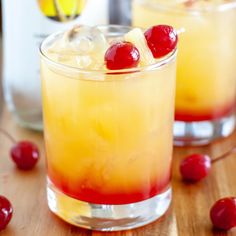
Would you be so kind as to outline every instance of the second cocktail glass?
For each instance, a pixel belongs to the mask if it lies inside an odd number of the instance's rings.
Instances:
[[[197,145],[206,144],[215,139],[221,137],[226,137],[233,131],[235,126],[236,86],[236,29],[235,25],[236,19],[236,1],[208,1],[200,0],[192,1],[188,0],[184,1],[142,0],[133,0],[133,25],[137,26],[146,27],[152,24],[169,24],[183,32],[179,37],[179,51],[178,55],[177,76],[174,135],[176,145]]]

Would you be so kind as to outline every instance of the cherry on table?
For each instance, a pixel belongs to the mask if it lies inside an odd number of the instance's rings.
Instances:
[[[178,40],[178,36],[177,33],[172,26],[166,25],[156,25],[146,30],[144,34],[147,41],[147,43],[152,53],[154,58],[159,58],[165,56],[176,48]]]
[[[138,50],[132,43],[128,42],[117,42],[110,46],[107,50],[105,54],[105,62],[108,69],[113,70],[126,69],[135,67],[139,64],[140,54]]]
[[[235,146],[230,149],[217,157],[213,159],[211,159],[208,155],[202,154],[193,154],[189,156],[188,156],[181,162],[180,167],[180,172],[184,180],[193,181],[197,181],[202,179],[206,177],[211,169],[211,165],[227,157],[231,154],[236,153],[236,148]]]
[[[13,210],[12,206],[9,200],[3,196],[0,195],[0,231],[4,229],[5,229],[6,225],[7,226],[11,219],[12,218]]]
[[[210,216],[213,226],[219,229],[228,230],[236,226],[236,198],[234,197],[226,197],[228,198],[223,198],[217,201],[212,207],[210,211]]]
[[[29,141],[18,141],[20,142],[16,142],[11,149],[10,152],[12,159],[16,164],[19,169],[28,170],[33,168],[36,164],[39,158],[39,150],[37,146],[33,143]]]
[[[208,155],[198,154],[192,154],[184,159],[181,163],[180,166],[180,172],[182,176],[183,179],[189,181],[198,181],[206,177],[208,174],[210,170],[211,166],[211,160],[209,156]]]
[[[19,169],[26,170],[32,169],[35,165],[37,162],[39,158],[39,150],[36,144],[33,143],[29,141],[19,141],[17,142],[13,136],[4,129],[0,127],[0,133],[1,133],[9,140],[13,143],[13,145],[10,150],[10,154],[13,160]]]

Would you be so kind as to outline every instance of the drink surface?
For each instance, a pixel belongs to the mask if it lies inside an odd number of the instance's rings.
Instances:
[[[157,69],[122,73],[106,73],[110,71],[104,69],[104,55],[110,40],[95,33],[92,43],[96,43],[96,47],[90,47],[88,42],[81,40],[77,46],[78,52],[74,54],[74,45],[69,44],[68,37],[64,42],[61,36],[49,47],[43,53],[53,61],[60,64],[54,64],[43,58],[41,71],[42,75],[42,83],[46,149],[48,172],[49,179],[59,190],[71,197],[87,202],[101,204],[126,204],[145,200],[165,191],[169,188],[170,179],[172,148],[172,128],[174,103],[175,71],[175,62],[173,61]],[[94,34],[94,29],[88,33]],[[77,36],[72,34],[72,39]],[[79,33],[83,35],[83,30]],[[85,35],[89,32],[85,30]]]
[[[236,22],[236,12],[235,1],[206,1],[202,0],[190,1],[163,1],[159,0],[153,1],[137,1],[133,2],[133,25],[144,27],[154,23],[163,24],[171,24],[176,28],[185,31],[179,36],[179,40],[178,49],[179,47],[177,70],[176,107],[175,119],[181,121],[200,121],[218,119],[232,114],[235,106],[235,84],[236,46],[235,42],[236,38],[236,29],[233,22]]]

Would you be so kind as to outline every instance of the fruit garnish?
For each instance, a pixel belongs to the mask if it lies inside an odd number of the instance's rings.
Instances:
[[[175,30],[172,26],[164,25],[156,25],[146,30],[144,34],[147,41],[147,43],[151,51],[154,58],[159,58],[165,56],[176,48],[178,40],[178,36],[176,31]]]
[[[189,156],[182,161],[180,167],[180,172],[182,176],[183,179],[189,181],[198,181],[206,177],[207,176],[209,171],[210,171],[211,165],[211,160],[209,156],[201,154],[193,154]]]
[[[1,128],[0,127],[0,132],[6,136],[14,145],[11,147],[10,152],[12,159],[15,163],[19,169],[26,170],[32,169],[36,164],[39,158],[39,150],[36,144],[33,143],[29,141],[21,141],[17,142],[8,132]]]
[[[223,198],[217,201],[212,207],[210,211],[210,216],[212,223],[216,228],[224,230],[228,230],[236,226],[236,198],[232,197],[226,197],[228,198]]]
[[[16,164],[19,169],[28,170],[33,168],[36,164],[39,158],[39,151],[37,147],[34,143],[27,141],[19,141],[21,142],[17,142],[11,149],[10,152],[12,159]]]
[[[148,46],[142,30],[138,28],[135,28],[126,34],[124,36],[125,41],[131,42],[132,43],[136,46],[140,53],[140,60],[139,64],[142,66],[150,65],[155,63],[155,59],[153,58],[152,53]]]
[[[11,204],[9,200],[3,196],[0,195],[0,231],[6,228],[6,227],[10,221],[12,217],[13,209]]]
[[[130,42],[117,42],[113,44],[107,49],[107,50],[105,54],[105,59],[106,67],[111,70],[115,70],[132,68],[137,67],[138,63],[139,63],[140,55],[139,50]]]

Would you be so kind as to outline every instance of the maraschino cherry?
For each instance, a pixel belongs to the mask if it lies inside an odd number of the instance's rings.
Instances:
[[[16,143],[15,143],[13,147],[11,147],[10,153],[13,161],[14,161],[19,169],[26,170],[32,169],[36,164],[39,158],[39,151],[37,146],[33,143],[29,141],[20,141]]]
[[[206,177],[208,174],[210,170],[213,163],[225,158],[229,155],[236,152],[236,147],[233,147],[233,148],[221,155],[216,158],[212,159],[207,155],[205,154],[193,154],[188,156],[183,160],[182,161],[180,165],[180,172],[182,176],[183,180],[196,182]]]
[[[180,172],[184,180],[191,181],[198,181],[206,177],[208,174],[210,170],[211,166],[211,160],[209,156],[208,155],[198,154],[193,154],[189,156],[182,161],[180,167]]]
[[[113,70],[125,69],[132,68],[137,66],[139,62],[140,56],[138,49],[131,43],[129,42],[117,42],[110,46],[107,50],[105,54],[105,62],[108,69]]]
[[[212,207],[210,211],[210,216],[212,223],[214,226],[216,228],[224,230],[228,230],[236,226],[236,198],[234,197],[226,197],[228,198],[223,198],[217,201]]]
[[[0,132],[2,133],[10,140],[14,143],[10,150],[10,154],[12,159],[15,163],[18,168],[24,170],[28,170],[33,168],[36,164],[39,158],[39,150],[36,144],[33,143],[29,141],[21,141],[17,142],[9,133],[4,130],[5,129],[0,128]]]
[[[148,46],[150,49],[152,53],[154,58],[159,58],[165,56],[176,48],[178,40],[178,36],[177,33],[172,26],[166,25],[156,25],[146,30],[144,34],[147,41]]]
[[[6,227],[10,221],[12,217],[13,211],[12,205],[11,204],[9,200],[3,196],[0,195],[0,231],[6,228]]]

